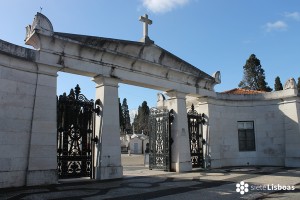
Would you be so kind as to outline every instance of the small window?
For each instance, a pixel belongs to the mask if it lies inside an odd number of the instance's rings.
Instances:
[[[255,151],[255,139],[254,126],[254,122],[252,121],[248,121],[244,122],[238,122],[238,133],[239,147],[239,151]]]

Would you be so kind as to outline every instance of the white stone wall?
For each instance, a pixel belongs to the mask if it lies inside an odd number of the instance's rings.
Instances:
[[[280,105],[280,110],[284,115],[285,140],[285,165],[291,167],[299,167],[300,165],[300,132],[299,121],[300,115],[299,108],[300,104],[299,102],[299,98],[295,99],[296,98],[291,98],[287,99],[285,104]]]
[[[34,88],[35,74],[28,73],[5,67],[0,64],[0,105],[1,109],[0,116],[0,179],[0,188],[11,186],[20,186],[25,184],[25,178],[27,162],[28,147],[32,113]],[[0,60],[2,61],[8,57],[1,56]],[[24,77],[22,82],[22,78]]]
[[[0,52],[0,153],[0,188],[53,183],[57,182],[56,161],[56,73],[44,66],[36,64],[25,56],[26,51],[17,51],[22,48],[11,45],[5,43],[7,49],[19,55],[12,57]],[[36,74],[39,70],[39,75]]]
[[[208,143],[204,147],[204,151],[206,163],[212,167],[251,165],[295,166],[300,166],[300,140],[299,117],[299,97],[297,97],[297,92],[293,90],[274,92],[259,96],[255,95],[218,95],[219,98],[201,98],[196,105],[196,110],[206,115],[208,119],[208,123],[204,127],[204,137]],[[238,145],[238,132],[237,121],[254,121],[254,125],[256,149],[255,151],[240,152]]]
[[[51,75],[39,74],[38,77],[34,111],[32,127],[32,132],[30,144],[30,150],[28,170],[27,181],[26,185],[35,185],[55,183],[57,180],[57,128],[56,114],[57,112],[56,87],[56,75]]]

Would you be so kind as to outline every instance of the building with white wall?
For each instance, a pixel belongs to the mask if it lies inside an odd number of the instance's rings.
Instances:
[[[218,93],[214,96],[208,97],[192,98],[188,99],[188,106],[194,104],[197,111],[205,114],[207,121],[203,126],[203,131],[206,142],[204,153],[206,165],[212,168],[230,166],[265,165],[277,166],[296,167],[300,167],[300,127],[299,123],[300,117],[300,92],[294,87],[286,87],[284,90],[275,92],[242,94],[243,91],[238,94]]]

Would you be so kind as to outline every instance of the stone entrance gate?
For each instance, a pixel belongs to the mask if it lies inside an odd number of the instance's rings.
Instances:
[[[9,163],[0,168],[0,187],[47,184],[56,183],[58,179],[57,170],[57,115],[56,111],[57,105],[56,91],[57,83],[57,72],[61,71],[91,77],[96,85],[96,95],[95,99],[99,99],[99,107],[101,114],[95,117],[95,134],[100,140],[94,147],[95,155],[95,179],[106,179],[121,178],[123,173],[120,145],[118,99],[118,83],[124,83],[164,91],[170,96],[168,109],[174,111],[174,119],[171,136],[174,140],[171,150],[171,169],[178,172],[191,171],[189,145],[186,103],[186,96],[211,96],[215,94],[213,90],[215,85],[219,83],[218,77],[214,78],[155,44],[149,37],[139,42],[55,32],[49,19],[41,13],[37,13],[32,24],[26,27],[26,44],[33,46],[34,50],[29,49],[5,42],[0,40],[0,81],[1,113],[4,117],[0,125],[0,136],[6,139],[2,150],[9,153],[3,155],[0,163]],[[23,138],[18,141],[14,138]]]

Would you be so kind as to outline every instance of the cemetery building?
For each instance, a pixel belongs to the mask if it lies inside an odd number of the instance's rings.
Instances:
[[[137,134],[133,131],[135,133],[131,134],[122,134],[120,138],[121,144],[121,151],[122,153],[135,154],[144,154],[146,149],[146,145],[149,144],[149,137],[142,132],[141,134]]]
[[[220,71],[210,75],[157,45],[148,35],[148,25],[153,24],[146,14],[139,19],[144,23],[144,34],[140,42],[56,32],[49,19],[41,13],[37,13],[31,25],[27,26],[25,43],[34,49],[21,47],[0,39],[0,152],[0,188],[49,184],[55,184],[62,178],[88,177],[99,180],[120,178],[124,175],[121,160],[121,151],[119,121],[118,84],[122,83],[160,90],[164,94],[158,94],[157,108],[152,108],[149,123],[149,168],[181,173],[191,171],[193,167],[214,168],[234,166],[264,165],[294,167],[300,167],[300,96],[294,79],[287,80],[283,91],[260,93],[239,89],[218,93],[214,91],[214,86],[221,83]],[[95,100],[87,100],[77,86],[71,93],[57,97],[57,71],[59,71],[90,77],[95,84]],[[139,150],[139,144],[135,147]]]

